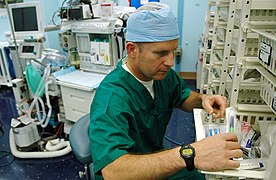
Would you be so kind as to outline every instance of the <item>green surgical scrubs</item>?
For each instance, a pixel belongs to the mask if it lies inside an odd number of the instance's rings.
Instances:
[[[153,85],[155,96],[154,100],[147,89],[128,72],[123,69],[122,64],[120,60],[116,69],[106,76],[97,90],[91,107],[90,116],[90,143],[96,179],[101,179],[101,169],[124,154],[131,153],[150,153],[163,149],[163,138],[174,107],[179,107],[182,102],[190,95],[190,90],[187,85],[175,71],[171,69],[163,80],[154,81]]]

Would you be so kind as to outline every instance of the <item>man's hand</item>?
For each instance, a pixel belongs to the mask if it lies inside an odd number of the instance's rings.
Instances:
[[[208,113],[209,114],[213,115],[213,116],[215,119],[224,117],[225,115],[225,110],[227,107],[227,102],[226,97],[218,95],[204,95],[202,98],[202,106]]]
[[[237,136],[233,133],[227,133],[225,134],[221,134],[208,137],[200,141],[193,143],[192,145],[195,149],[195,167],[201,170],[213,171],[217,170],[230,169],[238,168],[241,164],[237,161],[231,159],[234,158],[238,158],[242,156],[243,154],[237,141]]]

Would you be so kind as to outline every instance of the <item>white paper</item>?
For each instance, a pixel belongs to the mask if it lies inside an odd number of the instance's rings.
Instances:
[[[101,82],[105,77],[107,75],[102,74],[98,74],[94,73],[79,71],[78,70],[70,73],[65,74],[57,77],[56,78],[61,81],[64,82],[72,84],[79,85],[92,88],[97,88]]]

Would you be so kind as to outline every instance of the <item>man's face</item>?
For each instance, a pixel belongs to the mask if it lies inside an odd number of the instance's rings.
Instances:
[[[169,70],[170,68],[174,66],[174,52],[175,50],[178,46],[178,39],[169,41],[161,42],[145,43],[133,44],[137,47],[137,52],[134,64],[131,68],[134,72],[133,72],[136,77],[143,81],[149,81],[153,79],[156,80],[161,80],[165,78],[166,74]]]

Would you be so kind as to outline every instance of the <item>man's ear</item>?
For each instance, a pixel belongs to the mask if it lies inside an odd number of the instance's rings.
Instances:
[[[138,51],[138,49],[137,45],[134,44],[136,43],[131,42],[127,42],[126,47],[127,52],[128,56],[133,57],[135,57]]]

